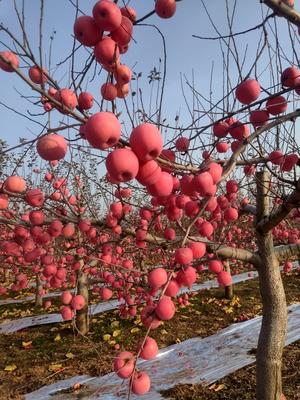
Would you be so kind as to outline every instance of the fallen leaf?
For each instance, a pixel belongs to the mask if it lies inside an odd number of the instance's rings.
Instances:
[[[28,349],[32,348],[32,341],[26,342],[23,341],[22,344],[23,348]]]
[[[121,330],[116,330],[114,331],[113,332],[113,337],[116,337],[120,335],[121,334]]]
[[[224,384],[220,384],[213,390],[216,392],[217,392],[225,388],[225,385]]]
[[[136,333],[140,331],[140,328],[136,327],[134,328],[132,328],[130,332],[132,333]]]
[[[48,368],[49,371],[52,372],[57,372],[63,369],[63,368],[62,364],[51,364]]]
[[[70,359],[74,358],[74,354],[70,352],[68,352],[67,354],[66,352],[66,356],[69,360]]]
[[[59,334],[58,333],[54,339],[55,342],[61,341],[61,335]]]
[[[110,334],[107,334],[103,335],[103,340],[105,341],[109,341],[111,337],[111,335]]]
[[[14,364],[10,365],[7,365],[4,369],[4,371],[8,372],[12,372],[17,369],[17,366]]]
[[[189,319],[189,317],[185,315],[181,315],[180,318],[183,319]]]
[[[80,383],[75,383],[73,386],[73,390],[77,390],[81,388],[82,384]]]

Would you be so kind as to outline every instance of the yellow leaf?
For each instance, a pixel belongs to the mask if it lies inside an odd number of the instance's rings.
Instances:
[[[132,328],[130,332],[132,333],[136,333],[140,331],[141,330],[137,327],[133,328]]]
[[[66,352],[66,356],[69,360],[70,359],[74,358],[74,354],[70,352],[68,352],[67,354]]]
[[[105,341],[109,341],[111,337],[111,335],[110,334],[107,334],[103,335],[103,340]]]
[[[52,372],[57,372],[63,368],[62,364],[51,364],[48,368],[49,371]]]
[[[120,335],[121,334],[121,330],[116,330],[114,331],[113,332],[113,337],[116,337]]]
[[[116,341],[114,340],[110,341],[109,340],[109,344],[113,346],[116,344]]]
[[[61,341],[61,337],[60,334],[57,334],[55,338],[54,339],[55,342]]]
[[[160,333],[163,335],[167,335],[168,333],[164,328]]]
[[[120,325],[119,321],[114,321],[111,323],[111,327],[114,328],[120,327],[118,326]]]
[[[224,384],[220,384],[213,390],[216,392],[217,392],[225,388],[225,385]]]
[[[22,318],[27,316],[28,315],[27,311],[22,311],[21,313],[20,311],[20,315],[19,313],[20,317],[22,317]]]
[[[17,366],[14,364],[10,365],[7,365],[4,369],[4,371],[8,372],[12,372],[17,369]]]
[[[81,388],[82,384],[80,383],[75,383],[73,386],[73,390],[79,390]]]
[[[32,341],[26,342],[25,343],[23,340],[22,345],[24,348],[28,348],[32,347]]]

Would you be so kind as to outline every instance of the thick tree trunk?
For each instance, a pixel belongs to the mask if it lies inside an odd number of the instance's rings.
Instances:
[[[77,275],[77,294],[83,296],[85,300],[85,306],[80,310],[76,312],[76,322],[75,320],[77,330],[83,335],[85,335],[89,330],[89,324],[88,303],[89,299],[88,288],[88,281],[87,274],[80,270],[78,270]]]
[[[37,272],[36,277],[36,281],[35,298],[35,306],[38,307],[42,307],[43,302],[42,298],[41,293],[43,287],[42,285],[42,281],[39,274]]]
[[[262,324],[258,342],[256,360],[256,369],[257,381],[256,396],[257,400],[280,400],[282,393],[282,377],[281,373],[282,361],[282,355],[286,333],[287,325],[287,309],[284,289],[279,268],[279,263],[274,251],[273,237],[271,232],[263,233],[258,230],[256,232],[258,248],[261,260],[261,264],[258,269],[260,289],[263,306],[263,313]],[[269,198],[268,194],[269,180],[269,174],[264,171],[257,173],[257,180],[258,184],[257,193],[257,222],[269,214]]]

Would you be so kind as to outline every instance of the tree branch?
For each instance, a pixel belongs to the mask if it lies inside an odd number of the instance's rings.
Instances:
[[[282,0],[262,0],[260,1],[264,3],[276,13],[280,16],[284,17],[286,19],[293,24],[299,27],[300,27],[300,13],[293,8],[284,3]]]
[[[258,266],[260,262],[260,258],[258,254],[254,253],[254,252],[239,248],[235,248],[227,246],[220,246],[215,252],[216,255],[221,258],[228,259],[234,259],[246,262],[248,262],[256,266]],[[209,245],[209,248],[213,249],[216,246],[213,246]]]
[[[278,209],[269,215],[261,219],[258,223],[256,227],[257,230],[262,233],[265,233],[269,231],[279,224],[283,219],[285,219],[292,210],[300,206],[300,178],[297,182],[296,189],[292,192]]]

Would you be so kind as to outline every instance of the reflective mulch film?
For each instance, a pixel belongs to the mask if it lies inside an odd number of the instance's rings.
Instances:
[[[145,370],[150,376],[153,390],[141,398],[147,400],[161,400],[162,398],[158,391],[169,389],[178,384],[194,384],[203,382],[204,386],[210,384],[255,361],[255,356],[247,353],[256,346],[261,323],[261,316],[251,320],[231,325],[214,335],[204,338],[194,338],[168,347],[160,351],[156,359],[149,361],[141,360],[138,364],[140,370]],[[114,372],[104,376],[93,378],[85,376],[79,376],[52,384],[25,396],[25,400],[70,400],[76,398],[94,400],[92,399],[114,400],[127,399],[128,385],[114,374]],[[300,339],[300,304],[296,304],[289,307],[288,322],[288,332],[286,340],[286,346]],[[77,394],[67,391],[76,383],[81,383],[83,386]],[[132,399],[139,398],[133,394]]]

